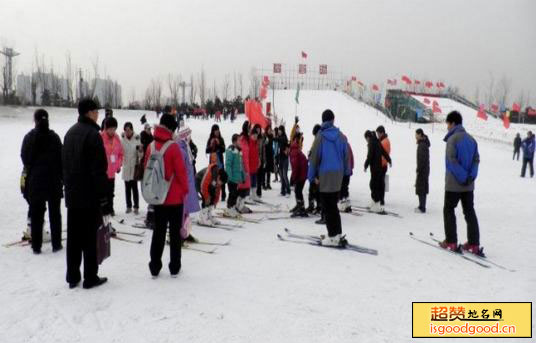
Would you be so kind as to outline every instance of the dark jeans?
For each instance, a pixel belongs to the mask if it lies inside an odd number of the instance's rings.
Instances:
[[[527,165],[528,165],[530,169],[530,174],[532,178],[534,175],[533,159],[531,159],[523,158],[523,162],[521,174],[521,177],[525,177],[526,169]]]
[[[91,209],[86,208],[82,209],[67,209],[67,249],[66,253],[67,263],[67,272],[66,281],[69,283],[76,283],[81,280],[80,267],[83,255],[84,265],[84,279],[91,282],[97,279],[98,268],[97,259],[97,231],[102,222],[102,216],[100,208],[96,207]]]
[[[474,208],[473,200],[474,198],[474,191],[469,192],[445,192],[445,196],[443,213],[444,217],[444,224],[446,239],[447,243],[457,243],[457,230],[455,210],[459,201],[461,200],[463,211],[467,225],[467,235],[469,244],[479,245],[479,227],[478,222]]]
[[[257,172],[257,180],[256,186],[257,184],[256,195],[259,197],[263,196],[262,195],[262,190],[264,183],[264,174],[265,176],[264,169],[261,167],[260,166]]]
[[[30,205],[31,221],[31,225],[32,249],[35,251],[39,251],[42,246],[43,227],[46,208],[46,203],[48,203],[48,208],[50,225],[51,235],[51,241],[53,249],[59,249],[62,245],[61,240],[62,222],[60,206],[61,206],[61,198],[46,201],[44,200],[32,200]]]
[[[238,196],[238,186],[237,184],[230,181],[228,182],[229,194],[227,198],[227,208],[233,208],[236,204]]]
[[[349,197],[349,191],[350,175],[346,176],[343,176],[342,184],[341,186],[340,199],[345,199]]]
[[[300,204],[300,202],[303,206],[304,202],[303,191],[305,183],[305,181],[299,181],[295,183],[295,198],[297,203]]]
[[[139,197],[138,186],[137,181],[133,180],[129,181],[125,181],[126,198],[127,208],[132,208],[132,197],[134,202],[134,207],[135,209],[139,209]]]
[[[271,188],[271,172],[269,170],[265,170],[264,177],[263,176],[265,190],[266,189],[269,187]]]
[[[419,200],[419,204],[418,208],[423,212],[427,211],[426,210],[426,203],[427,195],[425,194],[421,194],[419,195],[418,196]]]
[[[255,188],[257,185],[257,173],[251,173],[250,176],[251,188]]]
[[[279,169],[281,181],[281,194],[284,195],[289,194],[291,193],[288,175],[289,159],[287,158],[283,158],[280,160]]]
[[[517,161],[518,159],[519,161],[520,152],[520,148],[515,148],[514,151],[513,156],[513,160],[515,160],[517,156]]]
[[[387,172],[387,167],[382,167],[381,178],[379,181],[380,188],[379,191],[380,200],[380,204],[383,205],[385,204],[385,176]]]
[[[225,201],[227,196],[226,189],[226,184],[222,184],[221,189],[221,200],[224,201]]]
[[[165,245],[167,229],[169,225],[170,247],[170,255],[169,270],[171,274],[177,274],[181,268],[181,245],[180,230],[182,226],[183,210],[183,205],[159,205],[154,207],[155,225],[153,232],[150,251],[150,255],[151,259],[149,265],[150,271],[152,275],[158,275],[162,267],[162,262],[161,260]]]
[[[371,197],[374,202],[381,202],[382,197],[384,193],[384,185],[385,187],[384,179],[384,175],[382,172],[372,171],[371,173],[371,177],[369,185],[371,190]]]
[[[114,213],[114,207],[113,203],[115,187],[115,178],[113,179],[107,179],[107,186],[106,193],[107,201],[108,213]]]
[[[334,192],[332,193],[320,193],[320,195],[325,216],[326,223],[328,234],[331,237],[342,233],[341,220],[339,210],[337,206],[339,197],[339,192]]]

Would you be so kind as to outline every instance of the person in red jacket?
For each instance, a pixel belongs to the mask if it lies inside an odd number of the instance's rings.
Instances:
[[[255,127],[250,131],[249,142],[248,141],[249,149],[249,168],[251,183],[251,189],[250,196],[253,201],[259,201],[260,199],[257,193],[258,176],[258,172],[260,164],[260,160],[258,142],[258,137],[259,133]]]
[[[251,187],[250,167],[249,158],[249,148],[250,144],[249,129],[249,121],[244,121],[242,128],[242,132],[240,136],[239,141],[240,148],[242,152],[242,160],[245,177],[244,182],[238,185],[238,197],[236,206],[239,213],[251,213],[252,211],[245,204],[245,199],[249,192]]]
[[[149,269],[154,278],[158,275],[162,267],[161,258],[164,250],[167,228],[169,224],[170,248],[170,258],[169,269],[172,277],[176,277],[181,268],[181,251],[180,230],[182,225],[183,209],[183,202],[185,197],[189,190],[188,185],[187,172],[181,150],[177,144],[172,144],[166,151],[164,155],[165,175],[166,180],[171,181],[168,193],[163,205],[155,205],[154,210],[155,224],[152,237],[150,253],[151,260],[149,264]],[[155,142],[148,146],[144,162],[145,168],[153,147],[159,151],[165,143],[173,138],[173,133],[177,127],[177,123],[174,117],[169,114],[163,114],[160,119],[160,125],[155,127],[154,134]]]
[[[296,206],[290,211],[294,214],[290,216],[295,217],[299,216],[304,217],[308,216],[304,206],[303,190],[307,177],[308,165],[308,161],[301,149],[302,133],[296,133],[290,147],[290,153],[291,175],[290,184],[294,185],[296,202]]]

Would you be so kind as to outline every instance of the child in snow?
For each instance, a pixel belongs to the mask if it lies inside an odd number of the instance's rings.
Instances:
[[[227,174],[224,169],[219,168],[215,158],[214,158],[207,168],[203,169],[196,174],[196,189],[201,196],[203,208],[199,214],[198,221],[200,225],[212,226],[220,224],[220,222],[214,218],[212,213],[220,199],[222,188],[228,180]]]
[[[227,200],[227,208],[224,212],[225,217],[226,216],[235,218],[239,216],[239,212],[237,206],[237,201],[239,194],[238,185],[246,181],[246,175],[244,171],[242,157],[242,152],[240,146],[238,133],[232,136],[232,144],[227,149],[225,153],[225,170],[228,176],[228,184],[229,194]]]
[[[296,133],[290,147],[290,151],[291,175],[290,184],[294,185],[296,202],[296,206],[291,210],[293,218],[295,216],[308,217],[304,205],[303,190],[307,176],[308,161],[301,149],[302,136],[301,133]]]
[[[104,131],[101,132],[101,136],[103,141],[107,158],[108,164],[107,174],[108,178],[107,191],[107,197],[109,209],[109,213],[113,216],[115,215],[113,204],[115,185],[115,174],[120,174],[123,161],[123,155],[124,157],[123,148],[120,139],[116,132],[118,125],[116,118],[109,116],[104,122]]]

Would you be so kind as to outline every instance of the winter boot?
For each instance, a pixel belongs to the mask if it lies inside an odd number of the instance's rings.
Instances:
[[[321,218],[315,221],[315,224],[321,225],[325,225],[326,223],[324,216],[321,217]]]
[[[198,222],[200,225],[209,226],[213,226],[213,224],[211,220],[210,221],[209,207],[204,207],[199,213],[198,218]]]
[[[310,200],[309,205],[306,210],[306,212],[310,214],[314,213],[315,209],[314,200]]]
[[[221,223],[220,221],[216,219],[213,215],[213,211],[215,210],[215,206],[213,205],[212,205],[207,208],[209,208],[208,212],[208,216],[213,225],[220,225]]]
[[[299,206],[295,212],[291,214],[292,219],[293,218],[296,217],[308,217],[308,214],[302,204],[301,206]]]
[[[465,251],[469,252],[476,255],[483,256],[483,254],[479,245],[473,244],[469,244],[469,242],[467,242],[462,245],[462,250]]]
[[[440,241],[439,246],[442,248],[448,250],[450,250],[454,252],[458,252],[459,250],[457,243],[449,243],[445,240],[441,242]]]
[[[127,214],[131,213],[132,212],[132,208],[127,208],[126,213]]]
[[[289,210],[290,213],[294,213],[297,209],[298,211],[299,204],[297,203],[293,208]]]
[[[245,205],[245,198],[239,198],[237,201],[237,209],[240,214],[247,214],[252,213],[252,210]]]
[[[343,246],[340,233],[339,234],[332,237],[327,236],[322,239],[321,241],[321,245],[324,246],[333,246],[331,247]]]
[[[238,210],[234,207],[230,208],[226,208],[223,213],[224,218],[225,217],[234,218],[239,218],[240,216],[240,212],[239,214]]]
[[[383,213],[385,211],[382,205],[380,205],[380,202],[374,202],[372,206],[370,207],[370,211],[376,213]]]
[[[414,212],[417,213],[422,214],[427,212],[419,207],[418,207],[414,209]]]

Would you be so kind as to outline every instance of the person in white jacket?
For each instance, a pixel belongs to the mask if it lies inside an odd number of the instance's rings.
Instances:
[[[125,183],[126,198],[127,208],[126,213],[131,213],[133,208],[135,214],[139,214],[139,195],[137,182],[141,179],[142,175],[141,174],[142,170],[141,168],[143,160],[143,150],[139,135],[134,133],[132,122],[126,122],[124,125],[124,131],[122,134],[122,144],[124,153],[124,157],[122,173],[122,178]],[[132,207],[132,199],[134,202],[134,207]]]

